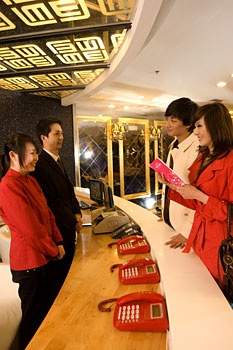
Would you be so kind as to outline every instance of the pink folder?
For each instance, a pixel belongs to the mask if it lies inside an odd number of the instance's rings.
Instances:
[[[181,178],[170,168],[159,158],[156,158],[150,165],[151,168],[165,177],[166,180],[171,183],[178,186],[182,186],[185,185],[185,181]]]

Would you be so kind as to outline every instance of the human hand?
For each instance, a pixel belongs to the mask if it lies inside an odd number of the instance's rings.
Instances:
[[[58,254],[56,258],[57,259],[59,260],[63,258],[65,254],[65,251],[63,245],[59,245],[57,246],[58,248]]]
[[[166,180],[163,174],[157,173],[155,174],[157,174],[157,178],[159,182],[167,186],[173,190],[176,190],[177,186],[174,185]]]
[[[162,217],[157,220],[159,222],[163,222],[164,221]]]
[[[81,231],[83,222],[82,219],[81,215],[79,214],[77,214],[75,215],[76,219],[76,227],[75,225],[76,229],[76,232],[79,233]]]
[[[197,188],[189,184],[185,184],[187,185],[180,186],[176,186],[175,191],[177,191],[183,198],[188,199],[196,199],[197,192],[198,192]]]
[[[157,177],[158,181],[159,182],[163,184],[167,185],[170,183],[165,179],[164,175],[156,172]]]
[[[169,241],[165,243],[165,245],[169,245],[171,249],[172,248],[175,249],[179,248],[181,249],[185,247],[187,240],[182,234],[179,234],[172,236]]]
[[[176,186],[175,191],[176,191],[185,199],[195,199],[205,204],[207,203],[209,196],[204,193],[195,187],[189,184],[187,184],[183,186]]]

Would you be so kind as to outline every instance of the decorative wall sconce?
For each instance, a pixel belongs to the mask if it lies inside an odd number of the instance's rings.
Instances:
[[[126,131],[127,132],[124,126],[118,123],[113,123],[112,128],[112,139],[115,140],[123,140],[125,136]]]
[[[155,140],[160,139],[162,133],[162,129],[161,128],[157,126],[157,128],[155,122],[154,121],[154,123],[151,127],[150,125],[149,132],[150,141],[151,140]]]
[[[159,127],[157,126],[155,121],[154,120],[154,124],[149,127],[148,132],[150,140],[159,140],[161,137],[162,131],[161,127]],[[145,136],[144,130],[141,130],[140,136]]]

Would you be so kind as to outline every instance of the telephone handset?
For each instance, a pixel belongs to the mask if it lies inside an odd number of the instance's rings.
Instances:
[[[169,327],[167,314],[165,302],[164,298],[160,294],[153,292],[135,292],[118,298],[106,300],[99,303],[98,307],[100,311],[111,311],[111,307],[105,308],[104,309],[103,305],[110,302],[117,301],[115,310],[113,320],[114,327],[120,330],[127,331],[138,331],[161,332],[165,332]]]
[[[135,236],[131,236],[124,238],[120,239],[117,243],[110,243],[107,247],[111,247],[115,244],[117,245],[117,250],[119,254],[129,254],[146,253],[150,251],[150,247],[148,243],[145,238],[146,237],[136,235]]]
[[[154,283],[158,283],[160,280],[160,276],[157,267],[155,263],[152,259],[148,258],[144,258],[142,259],[134,259],[122,264],[116,264],[111,266],[110,270],[113,272],[114,268],[119,267],[118,276],[121,283],[126,284],[131,284]]]

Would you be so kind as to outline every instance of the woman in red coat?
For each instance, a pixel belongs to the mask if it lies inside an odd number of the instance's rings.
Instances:
[[[9,137],[8,141],[5,145],[5,155],[10,168],[2,179],[0,186],[0,215],[4,221],[9,227],[11,234],[10,259],[10,266],[14,283],[19,283],[19,288],[18,292],[21,300],[22,318],[18,334],[19,338],[19,346],[17,343],[17,349],[24,349],[36,331],[46,314],[50,306],[49,279],[50,279],[48,265],[52,259],[61,259],[65,254],[62,242],[62,237],[55,223],[55,219],[37,182],[28,172],[35,171],[35,166],[38,159],[37,148],[33,139],[27,135],[16,133]]]
[[[201,149],[201,153],[189,169],[189,175],[190,185],[188,184],[180,187],[169,184],[169,195],[171,199],[187,207],[195,210],[194,220],[184,252],[188,253],[192,247],[196,253],[201,259],[215,279],[218,280],[218,251],[220,243],[227,236],[227,202],[233,202],[233,129],[231,117],[226,107],[220,103],[213,103],[200,107],[194,119],[195,127],[194,133],[198,138]],[[167,183],[163,177],[160,177],[160,182]]]

